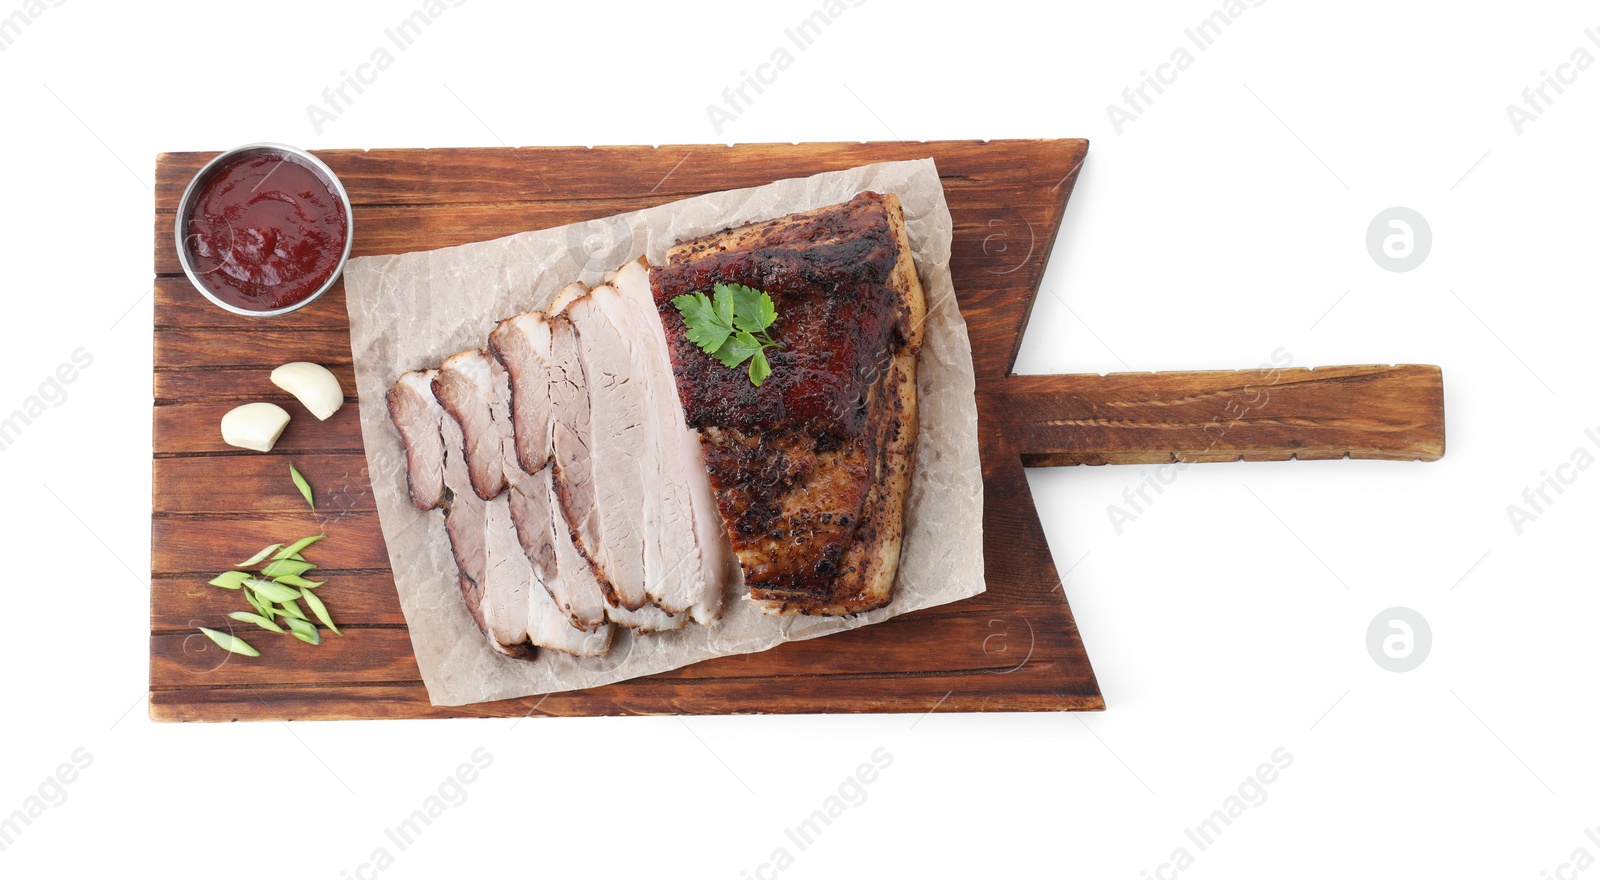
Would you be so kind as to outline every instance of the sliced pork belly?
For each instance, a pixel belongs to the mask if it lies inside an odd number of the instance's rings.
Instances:
[[[452,356],[443,363],[433,379],[433,393],[446,410],[460,424],[466,445],[467,463],[472,486],[481,499],[492,499],[505,489],[501,444],[501,431],[492,408],[490,390],[494,384],[493,372],[499,365],[484,351],[475,349]]]
[[[646,603],[637,610],[607,606],[607,618],[618,626],[630,629],[637,633],[661,632],[685,628],[691,617],[685,614],[676,615],[669,613],[650,603]]]
[[[521,464],[525,478],[547,488],[546,511],[554,534],[549,546],[554,556],[554,571],[543,580],[555,601],[576,627],[593,631],[608,621],[643,632],[676,629],[686,622],[649,605],[633,611],[609,604],[592,565],[575,544],[574,530],[556,493],[555,483],[563,462],[576,479],[567,479],[567,493],[575,509],[592,511],[592,472],[585,440],[580,439],[578,425],[587,434],[588,400],[571,324],[565,316],[548,317],[540,313],[530,313],[503,320],[491,335],[491,347],[510,378],[512,423],[515,430],[516,464]],[[560,431],[564,459],[554,458],[556,432]],[[522,477],[514,476],[511,462],[507,463],[508,482],[515,489]],[[598,526],[598,518],[585,515],[584,528]],[[577,287],[574,294],[586,293],[586,288]],[[540,463],[538,467],[528,468],[529,461]],[[548,456],[550,467],[542,466]]]
[[[580,657],[600,656],[609,652],[615,629],[607,623],[590,632],[574,627],[548,590],[537,587],[532,591],[529,605],[528,636],[531,642],[541,647]]]
[[[459,426],[449,418],[432,394],[432,381],[438,371],[414,371],[402,375],[388,393],[389,412],[406,448],[411,500],[421,510],[443,507],[446,530],[459,571],[458,583],[469,613],[482,631],[490,632],[484,612],[485,559],[484,502],[472,491],[460,445],[451,441],[460,436]],[[506,645],[494,644],[503,653],[512,653]],[[452,489],[467,489],[463,495]]]
[[[514,536],[519,554],[507,549],[490,557],[513,569],[502,578],[491,577],[485,592],[485,617],[496,638],[519,627],[534,644],[572,653],[604,653],[611,639],[610,627],[589,617],[573,620],[551,595],[550,583],[560,579],[557,539],[551,508],[547,469],[539,468],[540,477],[526,472],[519,464],[511,411],[513,395],[508,372],[485,352],[465,352],[448,360],[434,383],[435,394],[448,394],[451,400],[440,402],[461,428],[470,471],[497,478],[507,491],[489,501],[490,530]],[[469,419],[486,432],[471,443],[467,429]],[[531,425],[534,433],[548,433],[548,415],[544,423]],[[510,528],[494,519],[503,511]],[[471,479],[474,489],[492,480]],[[532,420],[535,411],[523,413]],[[591,638],[580,636],[589,630]]]
[[[551,550],[554,560],[554,572],[544,579],[545,586],[572,626],[586,630],[594,630],[606,624],[608,605],[590,564],[578,550],[572,539],[570,528],[555,492],[553,467],[546,467],[530,477],[546,487],[546,495],[543,499],[551,526]]]
[[[551,372],[549,388],[551,404],[552,478],[562,515],[578,551],[593,565],[595,559],[586,548],[599,548],[601,520],[597,513],[592,458],[590,450],[590,408],[585,376],[575,332],[567,315],[551,313]],[[605,579],[597,570],[596,574],[603,585]]]
[[[445,416],[433,395],[431,384],[436,371],[416,371],[403,374],[387,394],[388,409],[392,420],[400,434],[406,452],[409,495],[412,504],[420,510],[435,509],[443,503],[444,489],[444,457],[440,420]]]
[[[466,462],[466,443],[462,429],[452,417],[442,419],[445,454],[445,522],[453,553],[462,576],[462,586],[468,609],[494,649],[509,656],[532,657],[535,651],[527,643],[527,597],[532,580],[530,568],[516,541],[504,500],[485,501],[473,490]],[[528,574],[518,579],[517,562]]]
[[[551,595],[577,626],[597,627],[604,621],[642,633],[681,629],[689,619],[687,615],[672,615],[649,603],[636,610],[611,605],[604,598],[604,590],[591,564],[581,553],[567,531],[560,534],[555,544],[559,576],[556,580],[547,582]],[[558,529],[566,528],[565,516],[558,500],[552,498],[552,514]]]
[[[673,613],[688,612],[702,624],[720,616],[731,545],[719,517],[697,435],[688,429],[676,388],[664,329],[651,292],[648,266],[642,258],[625,265],[608,278],[609,286],[597,288],[591,293],[628,347],[635,382],[644,383],[646,451],[643,461],[646,588],[653,603]]]
[[[646,587],[643,465],[648,451],[644,414],[646,406],[644,381],[636,381],[626,344],[591,292],[565,302],[563,312],[572,324],[583,381],[572,398],[556,406],[557,489],[579,548],[591,562],[611,604],[637,611],[651,600]],[[573,363],[570,352],[558,347],[554,357],[563,364]],[[587,388],[587,420],[579,399]],[[557,337],[556,345],[565,346],[567,340]]]
[[[523,492],[532,499],[542,489],[543,518],[549,525],[549,552],[553,562],[543,574],[545,586],[574,627],[592,631],[607,622],[605,597],[587,561],[573,545],[572,528],[556,494],[555,431],[554,404],[582,397],[581,372],[575,380],[567,375],[566,366],[553,361],[554,325],[570,340],[572,330],[565,317],[549,318],[542,313],[532,312],[503,320],[490,335],[491,348],[509,378],[514,459],[505,465],[512,485],[527,484]],[[543,556],[544,548],[529,548],[529,557]],[[575,503],[585,506],[580,485]],[[562,443],[571,455],[573,441],[569,438]],[[523,472],[521,477],[512,477],[514,465]]]
[[[589,288],[580,282],[574,282],[564,287],[552,300],[546,309],[546,314],[553,317],[564,313],[569,305],[589,292]]]
[[[551,431],[549,406],[526,406],[514,413],[517,398],[510,372],[497,361],[491,365],[491,414],[500,436],[508,505],[520,544],[550,602],[530,601],[529,633],[539,645],[541,632],[553,637],[567,636],[552,628],[555,620],[591,634],[590,642],[604,650],[612,636],[602,592],[594,580],[588,562],[577,553],[554,491],[549,457],[540,460],[532,473],[521,465],[515,424],[522,433],[549,438]],[[539,399],[538,395],[524,394],[522,400]],[[548,400],[548,380],[542,398]]]
[[[506,471],[507,490],[505,496],[518,540],[537,577],[546,584],[558,576],[554,524],[551,516],[549,472],[547,468],[536,474],[529,474],[518,468]]]
[[[530,312],[501,321],[489,337],[490,347],[496,359],[509,372],[511,391],[510,412],[514,430],[516,458],[522,469],[531,474],[543,468],[553,456],[553,437],[551,431],[551,386],[556,366],[550,361],[552,336],[550,320],[541,312]]]
[[[490,335],[490,347],[495,357],[490,369],[492,381],[492,409],[502,441],[502,465],[512,498],[513,513],[524,549],[547,586],[560,577],[555,548],[557,533],[550,500],[554,491],[550,469],[552,434],[550,399],[553,369],[550,359],[550,321],[541,313],[531,312],[501,321]],[[574,617],[574,624],[587,630],[604,618]],[[567,531],[563,519],[559,536],[564,539]]]
[[[581,656],[601,655],[609,648],[610,630],[606,627],[589,634],[574,627],[549,596],[521,546],[511,514],[509,494],[485,501],[476,495],[464,463],[466,444],[464,433],[452,417],[443,420],[447,460],[446,479],[447,493],[458,502],[447,507],[447,527],[461,572],[480,587],[479,610],[475,617],[497,651],[513,656],[529,656],[534,645]],[[463,462],[450,467],[449,461]]]
[[[539,491],[540,486],[532,485],[515,461],[510,423],[510,384],[499,362],[482,350],[475,349],[448,358],[434,378],[434,396],[460,428],[466,445],[467,473],[477,498],[492,499],[506,492],[506,506],[524,553],[536,574],[554,573],[555,556],[550,537],[549,505]],[[525,608],[525,602],[514,599],[509,608]]]

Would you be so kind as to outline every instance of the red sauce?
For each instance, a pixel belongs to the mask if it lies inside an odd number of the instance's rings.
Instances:
[[[248,155],[213,171],[194,200],[188,216],[185,244],[195,271],[204,287],[222,301],[246,310],[265,311],[289,307],[315,294],[334,275],[344,254],[349,223],[337,191],[316,171],[289,155],[267,152]]]

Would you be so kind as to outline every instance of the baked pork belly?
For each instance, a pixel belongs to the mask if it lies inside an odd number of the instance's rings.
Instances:
[[[520,624],[534,645],[577,654],[603,653],[611,639],[610,626],[601,621],[575,619],[554,597],[564,590],[557,539],[551,508],[551,489],[547,467],[532,475],[520,466],[516,449],[512,407],[513,395],[508,372],[484,351],[468,351],[446,360],[432,386],[445,410],[460,427],[473,489],[481,494],[482,484],[498,482],[506,488],[503,494],[489,499],[490,530],[500,542],[492,555],[518,556],[503,540],[507,533],[514,535],[521,558],[504,562],[511,571],[501,578],[492,578],[485,590],[486,619],[495,638]],[[511,529],[497,519],[503,513]],[[485,433],[475,436],[468,424]],[[538,425],[534,430],[548,432],[548,426]],[[533,419],[537,412],[523,414]]]
[[[432,393],[432,381],[437,371],[428,370],[404,373],[386,395],[390,416],[401,436],[406,455],[409,496],[412,504],[420,510],[432,510],[442,505],[444,489],[444,455],[440,421],[445,416]]]
[[[553,536],[554,525],[549,515],[549,492],[519,470],[511,480],[510,490],[490,499],[480,497],[478,481],[473,479],[470,454],[497,440],[490,433],[475,448],[467,439],[461,423],[431,392],[441,384],[451,389],[448,395],[466,420],[480,402],[467,393],[476,386],[448,370],[407,372],[388,394],[390,413],[406,448],[412,503],[420,509],[443,508],[446,532],[459,573],[458,581],[467,609],[496,652],[528,659],[539,646],[586,657],[607,651],[612,633],[608,626],[588,632],[575,628],[547,592],[530,552],[524,550],[521,533],[524,525],[513,506],[529,499],[545,533]],[[469,358],[454,358],[446,364],[470,377],[486,366]],[[545,567],[555,565],[554,537],[546,538],[540,554]],[[436,469],[439,474],[439,491],[434,495],[431,479]],[[503,454],[513,454],[508,435]],[[493,379],[496,367],[490,364],[485,373]],[[493,407],[486,405],[492,427]],[[530,530],[538,527],[529,517]],[[435,383],[444,372],[444,383]]]
[[[700,480],[710,492],[703,465],[687,449],[695,446],[684,422],[665,348],[665,335],[650,292],[647,264],[637,260],[612,273],[608,283],[581,294],[571,290],[556,299],[562,315],[570,321],[587,392],[588,422],[585,428],[581,403],[556,420],[571,427],[561,432],[586,452],[592,481],[592,508],[583,507],[586,490],[564,482],[571,473],[576,484],[582,463],[562,454],[560,435],[557,440],[558,488],[572,523],[577,544],[592,561],[610,603],[636,612],[650,605],[706,623],[720,615],[725,576],[715,570],[723,530],[702,525],[712,539],[710,557],[703,553],[691,480]]]
[[[445,360],[433,378],[433,391],[440,404],[460,425],[466,445],[467,464],[472,487],[485,501],[499,495],[505,488],[504,470],[502,465],[501,434],[488,391],[494,384],[493,370],[497,364],[484,351],[475,349],[457,354]]]
[[[514,442],[510,380],[500,362],[481,350],[471,350],[446,359],[432,382],[435,395],[447,413],[459,423],[465,442],[470,482],[479,496],[487,500],[504,492],[520,544],[538,576],[544,579],[555,575],[555,555],[548,499],[548,479],[539,480],[519,466]]]
[[[593,562],[609,603],[636,611],[651,601],[646,588],[644,511],[646,492],[643,476],[647,448],[645,419],[646,391],[643,381],[636,381],[626,343],[591,292],[567,302],[562,313],[570,319],[587,392],[588,419],[585,425],[581,412],[569,409],[565,434],[574,440],[570,455],[562,455],[558,436],[558,458],[563,459],[558,490],[581,551]]]
[[[551,399],[553,387],[571,382],[551,359],[552,323],[543,313],[531,312],[501,321],[490,335],[490,347],[509,378],[515,462],[528,479],[538,483],[545,516],[550,525],[549,551],[554,558],[553,570],[544,581],[556,602],[576,627],[592,631],[607,621],[603,594],[589,570],[589,563],[572,547],[571,528],[555,494],[553,450],[554,416]],[[513,484],[524,482],[519,476]]]
[[[460,481],[464,471],[460,464],[466,462],[464,433],[458,423],[447,417],[444,432],[447,449],[447,489],[452,499],[446,508],[446,526],[458,566],[465,577],[480,586],[479,612],[474,618],[497,651],[513,656],[534,656],[526,638],[527,604],[532,578],[518,576],[528,565],[520,550],[506,539],[513,535],[507,505],[478,497],[470,483]]]
[[[751,595],[769,613],[843,615],[879,608],[891,601],[902,533],[904,500],[911,477],[916,429],[916,366],[926,308],[898,198],[865,191],[846,203],[737,228],[679,244],[669,251],[667,265],[651,273],[654,301],[665,328],[675,380],[687,424],[697,431],[717,508]],[[711,293],[717,283],[743,284],[770,293],[779,315],[770,332],[783,347],[767,351],[772,374],[757,388],[742,369],[727,369],[692,342],[672,299],[698,291]]]
[[[551,320],[542,312],[530,312],[500,321],[489,337],[490,348],[496,359],[509,374],[511,391],[510,408],[513,422],[516,457],[521,468],[531,474],[548,465],[553,455],[552,385],[558,381],[567,381],[551,360],[552,336]]]
[[[720,617],[730,546],[719,517],[715,514],[714,499],[697,436],[688,428],[676,390],[663,324],[654,306],[647,263],[642,258],[627,264],[607,277],[608,283],[591,294],[626,344],[632,366],[633,382],[642,383],[645,408],[640,415],[645,429],[645,455],[641,462],[645,493],[644,518],[646,591],[654,604],[672,613],[688,612],[697,622],[706,623]]]
[[[484,520],[483,501],[471,490],[459,499],[450,485],[470,485],[463,456],[454,440],[460,436],[460,430],[432,395],[432,381],[437,375],[436,369],[404,373],[387,394],[390,414],[406,449],[412,504],[423,511],[443,507],[446,530],[459,573],[458,584],[467,608],[477,625],[487,635],[490,630],[484,612],[484,571],[478,562],[487,556],[484,529],[471,527],[471,523]],[[512,648],[490,641],[501,653],[512,653]],[[531,651],[520,651],[521,656],[531,656]]]
[[[508,498],[503,494],[487,501],[477,497],[464,465],[466,442],[458,423],[449,417],[443,421],[447,453],[446,488],[454,503],[447,505],[446,525],[458,565],[464,576],[478,584],[481,591],[481,611],[475,618],[496,649],[511,656],[532,656],[532,645],[582,656],[603,654],[609,647],[609,630],[592,634],[573,627],[548,594],[521,547],[512,520]]]
[[[576,338],[568,317],[534,312],[503,320],[490,336],[491,346],[510,380],[510,408],[516,454],[507,463],[508,471],[519,463],[523,471],[535,468],[534,478],[550,486],[545,506],[554,531],[555,575],[545,582],[555,600],[578,628],[593,629],[608,621],[643,632],[681,628],[687,620],[647,603],[634,610],[607,602],[608,588],[576,543],[580,532],[601,547],[599,529],[604,520],[595,512],[593,467],[588,448],[588,395]]]

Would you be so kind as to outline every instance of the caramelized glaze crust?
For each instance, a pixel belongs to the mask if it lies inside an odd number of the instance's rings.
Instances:
[[[915,370],[925,306],[897,198],[865,191],[846,203],[726,231],[679,244],[669,252],[667,265],[652,272],[652,289],[666,329],[675,379],[689,425],[699,433],[718,508],[731,537],[752,597],[774,613],[850,614],[882,606],[891,599],[916,429]],[[779,316],[770,333],[784,347],[766,352],[773,371],[760,388],[751,385],[743,369],[727,369],[687,339],[684,322],[672,304],[673,297],[697,291],[711,292],[719,281],[744,284],[770,293]]]

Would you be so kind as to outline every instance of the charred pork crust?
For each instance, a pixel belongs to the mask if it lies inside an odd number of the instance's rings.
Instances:
[[[920,347],[924,304],[897,198],[865,191],[843,204],[730,230],[679,244],[668,253],[669,264],[652,272],[653,293],[666,330],[675,377],[688,424],[699,432],[718,507],[731,536],[751,597],[777,613],[849,614],[888,604],[896,565],[915,434],[915,360]],[[758,389],[741,370],[728,370],[689,341],[672,299],[725,282],[747,285],[771,293],[779,316],[772,333],[783,347],[766,352],[773,372]]]
[[[909,311],[902,295],[888,286],[899,255],[882,196],[865,192],[846,204],[729,231],[678,245],[669,255],[669,264],[651,273],[657,305],[663,315],[686,417],[691,428],[728,427],[750,432],[798,426],[816,435],[858,436],[866,427],[866,390],[879,376],[884,352],[904,344],[911,334]],[[683,322],[671,304],[672,297],[697,291],[710,292],[717,282],[744,284],[771,293],[780,318],[773,331],[785,347],[766,352],[773,374],[757,389],[741,371],[724,368],[686,338]]]

